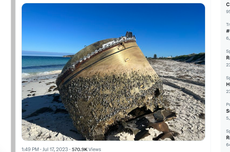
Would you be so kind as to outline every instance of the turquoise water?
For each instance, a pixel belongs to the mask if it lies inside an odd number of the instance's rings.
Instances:
[[[58,70],[62,70],[62,69],[66,63],[67,63],[70,58],[58,57],[54,57],[36,56],[22,56],[22,76],[35,75],[41,75],[51,73]]]

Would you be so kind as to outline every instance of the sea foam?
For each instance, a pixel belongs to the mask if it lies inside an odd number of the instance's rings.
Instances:
[[[43,72],[31,73],[22,73],[22,78],[28,78],[36,76],[42,76],[56,74],[60,74],[61,72],[61,70],[56,70],[54,71],[47,71]]]

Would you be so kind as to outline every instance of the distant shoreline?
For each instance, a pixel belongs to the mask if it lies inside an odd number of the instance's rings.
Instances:
[[[65,55],[62,57],[73,57],[75,55]]]
[[[186,55],[182,55],[174,57],[165,57],[153,58],[149,58],[147,57],[148,60],[155,59],[161,59],[168,60],[172,60],[180,62],[191,63],[200,64],[204,65],[205,63],[205,53],[201,53],[197,54],[193,53],[193,54]]]

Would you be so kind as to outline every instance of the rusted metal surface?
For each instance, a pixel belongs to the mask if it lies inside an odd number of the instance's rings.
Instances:
[[[104,44],[113,41],[120,40],[118,39],[109,39],[100,41],[88,46],[74,55],[64,68],[62,72],[57,79],[57,84],[62,100],[72,119],[75,126],[81,134],[90,140],[103,140],[110,127],[119,122],[129,120],[140,116],[140,114],[135,116],[130,114],[132,111],[139,108],[143,108],[147,111],[152,112],[163,105],[161,104],[163,91],[162,82],[156,73],[152,68],[136,43],[135,38],[118,43],[115,43],[101,51],[97,52]],[[86,54],[92,54],[88,58]]]

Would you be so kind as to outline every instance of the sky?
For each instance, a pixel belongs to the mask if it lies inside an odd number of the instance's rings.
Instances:
[[[182,55],[205,52],[205,8],[203,4],[118,4],[47,4],[28,4],[30,3],[22,5],[22,55],[33,55],[56,56],[75,54],[86,46],[98,41],[109,38],[117,38],[125,35],[128,30],[136,36],[136,41],[143,54],[148,57],[153,57],[155,53],[159,57],[177,56]]]

